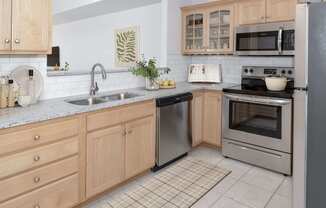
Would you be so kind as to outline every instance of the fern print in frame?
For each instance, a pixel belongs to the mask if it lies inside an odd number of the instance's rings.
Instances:
[[[124,29],[116,30],[115,35],[116,54],[115,61],[115,65],[118,67],[130,67],[134,66],[139,57],[139,27],[130,27]]]

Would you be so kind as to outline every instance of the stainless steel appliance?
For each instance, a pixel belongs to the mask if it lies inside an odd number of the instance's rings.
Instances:
[[[325,164],[326,152],[326,141],[325,137],[326,133],[326,94],[325,96],[326,83],[326,3],[320,3],[298,4],[296,14],[296,47],[295,62],[296,68],[294,102],[294,164],[293,169],[294,173],[293,182],[293,207],[298,208],[324,208],[326,203],[325,193],[326,181],[326,168]]]
[[[153,171],[155,171],[186,155],[190,151],[191,147],[191,140],[190,121],[189,116],[190,110],[189,105],[194,96],[190,93],[187,93],[174,96],[157,99],[156,103],[157,105],[157,123],[156,158],[156,166]]]
[[[236,54],[240,55],[267,56],[285,56],[294,55],[295,51],[295,22],[281,22],[279,23],[273,23],[252,25],[240,26],[236,29],[236,37],[235,41],[236,47]]]
[[[222,81],[222,68],[220,64],[191,64],[188,69],[188,82],[207,83],[221,83]]]
[[[282,173],[289,175],[292,173],[292,107],[293,81],[293,68],[250,67],[243,67],[242,82],[241,86],[224,89],[225,96],[224,100],[223,121],[223,147],[222,149],[223,155],[253,164]],[[276,92],[267,90],[264,78],[272,74],[287,76],[289,81],[286,91]]]

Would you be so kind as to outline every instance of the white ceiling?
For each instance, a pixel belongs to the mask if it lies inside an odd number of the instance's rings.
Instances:
[[[67,0],[54,0],[53,2],[54,24],[56,25],[76,21],[83,19],[97,16],[121,11],[131,9],[148,5],[155,4],[161,2],[161,0]]]

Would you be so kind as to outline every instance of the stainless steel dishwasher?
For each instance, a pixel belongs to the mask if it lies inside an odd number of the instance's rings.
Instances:
[[[191,143],[190,118],[189,113],[190,115],[190,102],[193,98],[192,93],[186,93],[173,96],[162,98],[156,100],[157,112],[157,129],[156,152],[156,167],[152,169],[154,171],[158,170],[181,158],[186,155],[191,149]]]

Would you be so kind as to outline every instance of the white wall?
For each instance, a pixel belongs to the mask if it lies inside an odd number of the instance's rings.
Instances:
[[[140,54],[145,54],[147,58],[156,57],[160,65],[161,47],[161,4],[156,4],[148,6],[134,9],[121,12],[104,15],[86,19],[80,21],[54,26],[53,31],[53,43],[55,46],[60,45],[61,63],[63,66],[65,61],[69,63],[72,71],[89,71],[94,63],[101,63],[107,68],[114,69],[114,53],[115,49],[114,34],[115,30],[127,27],[135,26],[139,26],[140,30]]]

